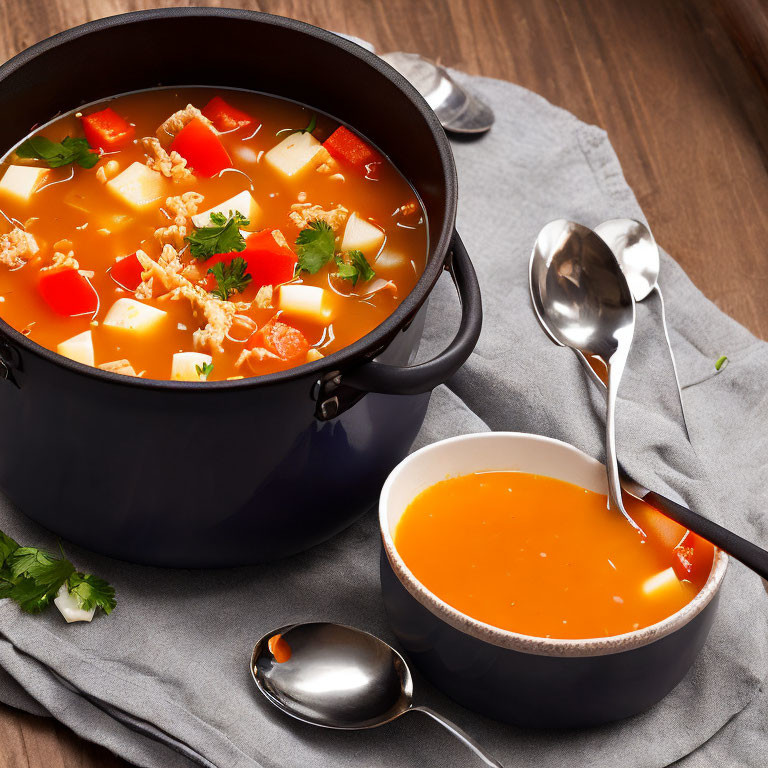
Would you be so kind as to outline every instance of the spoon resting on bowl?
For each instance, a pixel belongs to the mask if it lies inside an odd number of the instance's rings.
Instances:
[[[556,220],[546,225],[539,234],[530,260],[529,286],[533,308],[540,325],[550,339],[558,345],[571,347],[594,382],[605,392],[607,387],[589,364],[585,354],[597,354],[606,361],[605,352],[614,342],[618,345],[629,324],[629,312],[625,309],[618,311],[615,306],[626,307],[627,298],[632,301],[627,283],[611,250],[597,234],[582,225],[566,220]],[[764,578],[768,580],[768,552],[749,541],[693,511],[636,483],[620,470],[617,462],[616,470],[621,489],[656,508],[676,522],[704,538]],[[610,376],[607,395],[610,416],[611,398]],[[609,489],[613,473],[609,470]]]
[[[270,702],[283,712],[300,721],[331,729],[354,730],[374,728],[388,723],[409,712],[421,712],[439,723],[467,746],[489,768],[502,768],[501,764],[487,754],[476,741],[457,726],[428,707],[414,705],[412,676],[406,662],[393,648],[378,638],[361,630],[333,623],[318,622],[288,625],[268,633],[256,643],[251,659],[250,670],[257,687]]]

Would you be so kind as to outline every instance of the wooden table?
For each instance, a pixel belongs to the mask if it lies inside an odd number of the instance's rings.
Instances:
[[[440,0],[268,0],[259,4],[230,0],[223,5],[248,7],[293,17],[370,40],[380,50],[415,51],[466,71],[514,81],[539,93],[583,119],[606,129],[659,242],[677,259],[697,285],[724,310],[761,337],[768,339],[768,251],[765,244],[768,222],[768,102],[764,68],[768,12],[760,0]],[[86,743],[55,723],[0,707],[0,768],[108,768],[128,765],[99,747]],[[167,3],[115,0],[88,3],[71,0],[4,0],[0,23],[0,61],[51,34],[97,17]]]

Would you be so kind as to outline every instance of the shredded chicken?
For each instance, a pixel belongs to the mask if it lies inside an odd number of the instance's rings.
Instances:
[[[0,262],[13,269],[20,267],[32,256],[38,252],[39,248],[34,236],[17,227],[9,233],[0,235]]]
[[[164,176],[171,179],[175,182],[182,182],[195,176],[187,166],[187,160],[174,150],[169,153],[161,146],[159,139],[153,137],[145,137],[140,140],[148,156],[146,163],[147,167],[160,173]]]
[[[279,229],[274,229],[271,233],[273,238],[279,247],[284,248],[290,248],[287,240],[283,234]]]
[[[273,292],[273,285],[265,285],[260,287],[257,293],[253,303],[257,308],[264,309],[272,308]]]
[[[239,312],[248,310],[252,304],[245,302],[224,301],[211,295],[201,287],[192,283],[181,274],[183,268],[177,252],[172,246],[166,245],[159,260],[155,262],[142,251],[137,251],[136,255],[145,270],[142,274],[143,283],[153,282],[152,295],[154,295],[154,285],[160,284],[167,290],[165,295],[171,300],[188,300],[195,311],[201,313],[206,319],[206,325],[193,333],[193,343],[197,351],[223,352],[223,342],[232,324],[235,315]]]
[[[58,251],[55,251],[51,262],[48,266],[41,268],[41,271],[45,271],[62,268],[71,269],[79,269],[79,263],[74,256],[74,251],[69,249],[66,253]]]
[[[140,300],[152,298],[153,294],[153,278],[151,277],[147,280],[141,282],[134,292],[135,298]]]
[[[102,370],[119,374],[136,377],[137,375],[133,367],[127,359],[123,359],[97,365],[97,367]]]
[[[340,205],[333,209],[327,211],[318,205],[309,206],[305,203],[292,204],[289,217],[294,224],[300,229],[308,228],[311,221],[319,219],[325,221],[332,229],[336,230],[344,224],[348,216],[348,211],[344,206]]]
[[[176,249],[181,249],[184,245],[186,236],[191,226],[191,217],[197,213],[198,209],[204,198],[200,193],[189,191],[179,196],[169,197],[164,203],[174,217],[172,225],[158,228],[153,235],[160,243],[171,245]]]
[[[252,363],[262,362],[266,359],[273,359],[278,360],[281,358],[273,353],[262,347],[257,347],[249,350],[243,350],[235,363],[235,367],[239,368],[247,362],[252,367]]]
[[[176,134],[189,122],[196,117],[205,123],[212,126],[211,121],[203,115],[199,109],[188,103],[187,107],[172,114],[169,118],[165,120],[157,130],[156,135],[160,140]]]

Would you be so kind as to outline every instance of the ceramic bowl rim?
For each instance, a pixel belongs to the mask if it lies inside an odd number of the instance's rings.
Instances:
[[[650,644],[679,630],[701,613],[719,591],[727,568],[728,556],[716,548],[711,571],[703,587],[692,601],[675,613],[659,622],[627,633],[608,637],[575,639],[536,637],[498,628],[475,619],[462,613],[442,600],[424,586],[407,567],[397,550],[388,527],[387,513],[392,489],[397,482],[405,466],[429,453],[443,450],[447,446],[469,441],[488,440],[506,441],[510,439],[543,443],[571,451],[587,462],[602,466],[595,459],[569,443],[545,436],[518,432],[490,432],[457,436],[430,444],[409,455],[392,470],[382,489],[379,505],[379,526],[383,545],[389,564],[403,587],[423,606],[450,626],[477,639],[503,648],[536,655],[559,657],[586,657],[607,655],[628,651]]]

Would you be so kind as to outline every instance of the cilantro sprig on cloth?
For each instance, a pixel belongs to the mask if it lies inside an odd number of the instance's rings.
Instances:
[[[81,609],[87,611],[99,606],[107,615],[116,607],[115,591],[106,581],[91,574],[86,574],[76,571],[75,566],[63,555],[59,558],[38,548],[21,546],[0,530],[0,599],[9,598],[18,603],[22,610],[28,613],[39,613],[47,607],[63,586],[76,598]]]
[[[22,143],[16,150],[16,155],[21,158],[33,158],[40,159],[46,162],[51,169],[75,163],[86,169],[93,167],[99,161],[99,153],[93,150],[85,138],[75,138],[67,136],[60,142],[55,142],[43,136],[33,136]]]

